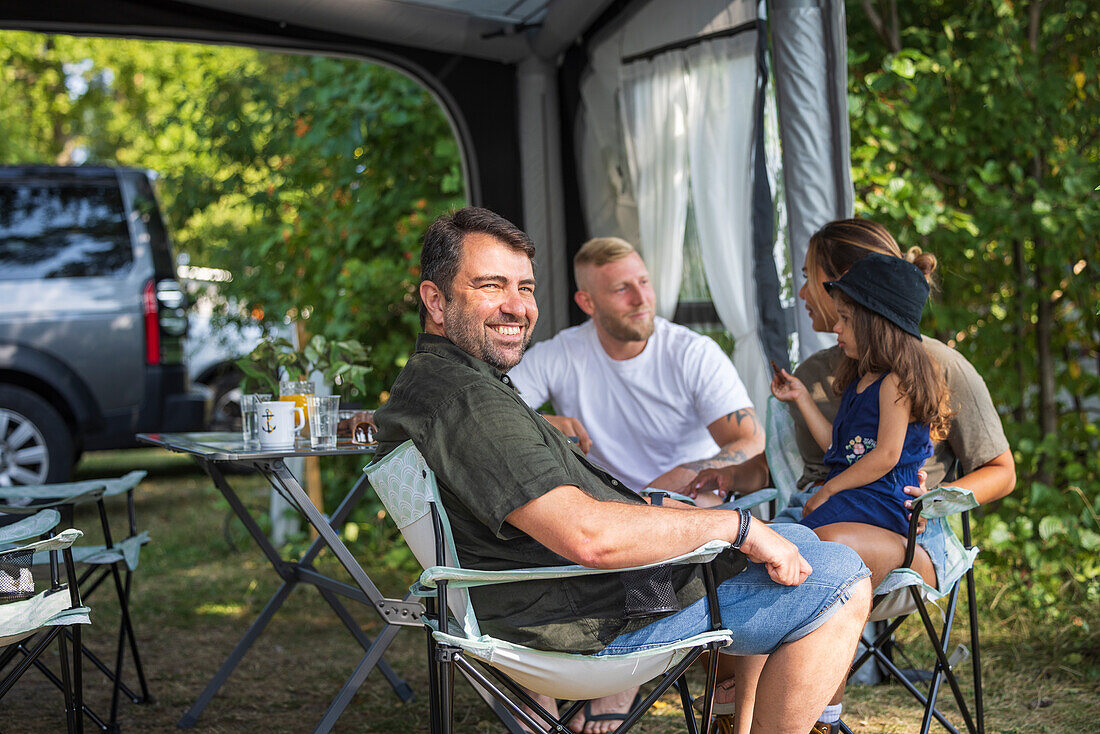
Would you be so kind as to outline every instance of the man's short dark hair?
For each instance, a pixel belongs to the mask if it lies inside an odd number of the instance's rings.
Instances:
[[[420,261],[421,281],[431,281],[439,287],[446,298],[450,299],[453,282],[458,270],[463,250],[463,239],[469,234],[480,233],[491,236],[516,250],[522,250],[532,262],[533,267],[535,247],[529,236],[505,218],[487,209],[479,207],[466,207],[437,217],[425,233]],[[425,326],[427,313],[425,306],[421,300],[419,311],[421,328]]]

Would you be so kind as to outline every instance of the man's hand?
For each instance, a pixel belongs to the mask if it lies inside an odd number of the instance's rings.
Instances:
[[[725,468],[714,468],[704,469],[696,474],[694,478],[676,491],[681,494],[694,498],[701,492],[714,492],[720,497],[728,497],[730,493],[734,491],[733,472],[727,467]]]
[[[764,564],[771,579],[777,583],[789,586],[798,586],[813,572],[811,566],[799,552],[796,546],[759,520],[753,520],[750,525],[748,534],[742,545],[741,550],[750,561]]]
[[[586,430],[581,422],[574,417],[550,415],[543,414],[544,418],[561,432],[568,437],[576,437],[580,448],[583,453],[587,454],[592,446],[592,442]]]
[[[914,497],[918,497],[926,493],[928,490],[926,486],[927,478],[927,472],[922,469],[918,471],[919,486],[906,486],[902,489],[905,493]],[[926,519],[922,516],[918,521],[918,533],[924,532],[926,524]],[[911,511],[913,506],[911,500],[906,500],[904,504],[906,508]],[[907,514],[907,519],[911,519],[911,512]]]

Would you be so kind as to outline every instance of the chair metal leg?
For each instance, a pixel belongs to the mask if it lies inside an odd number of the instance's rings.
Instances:
[[[966,573],[968,608],[970,627],[972,662],[972,667],[975,691],[975,715],[978,734],[984,734],[984,702],[981,672],[981,661],[974,573],[972,565]],[[970,511],[962,512],[963,544],[969,551],[972,547]]]
[[[675,684],[680,696],[682,709],[688,734],[698,734],[699,731],[693,707],[693,701],[691,696],[689,687],[685,678],[682,675]]]
[[[956,677],[951,669],[945,648],[949,643],[950,633],[959,591],[957,584],[951,594],[942,639],[937,633],[926,608],[921,604],[917,608],[929,638],[932,642],[937,659],[937,665],[933,675],[933,684],[930,689],[929,698],[931,702],[930,709],[935,709],[935,695],[941,672],[949,683],[967,728],[971,734],[976,734],[976,728]],[[925,720],[930,722],[930,714],[926,711]],[[922,730],[927,732],[927,725]],[[915,589],[913,595],[917,596]]]
[[[428,668],[430,730],[431,734],[440,734],[441,726],[440,685],[437,666],[435,660],[435,642],[431,629],[425,627]]]
[[[437,665],[439,666],[438,681],[440,696],[440,712],[441,734],[453,734],[453,709],[454,675],[453,659],[458,653],[442,646],[437,646]]]
[[[64,635],[57,635],[62,684],[62,690],[65,706],[66,730],[72,734],[76,732],[77,722],[81,717],[81,713],[75,706],[73,691],[73,684],[67,651],[67,644]]]
[[[508,677],[504,676],[491,667],[487,668],[488,672],[501,683],[526,706],[545,720],[542,724],[530,714],[505,695],[476,667],[459,654],[455,654],[455,666],[469,679],[473,681],[489,692],[517,719],[533,731],[544,731],[544,723],[554,727],[559,725],[563,727],[561,731],[569,731],[533,700],[529,694]],[[563,720],[575,714],[579,707],[571,707],[570,711],[560,719]]]
[[[967,571],[968,611],[970,627],[972,666],[975,696],[975,716],[978,734],[985,734],[984,721],[984,701],[982,679],[981,659],[976,597],[973,569]]]
[[[31,665],[37,662],[37,658],[57,634],[57,629],[55,628],[42,635],[33,648],[29,650],[21,643],[17,643],[16,647],[24,656],[0,683],[0,699],[4,696]]]
[[[83,678],[82,631],[80,625],[73,625],[74,653],[74,682],[75,708],[77,712],[77,734],[83,734],[84,729],[82,713],[84,709],[83,694]]]
[[[28,656],[28,660],[40,671],[47,680],[60,690],[62,690],[64,685],[63,681],[58,677],[56,673],[32,653],[25,650],[20,650],[23,654]],[[111,726],[84,702],[81,707],[84,715],[90,719],[95,725],[98,730],[105,732],[111,731]]]
[[[133,573],[127,568],[124,572],[125,577],[121,604],[124,611],[121,622],[124,628],[126,638],[128,642],[133,663],[141,692],[140,699],[136,699],[132,693],[128,694],[134,703],[153,703],[154,699],[149,690],[132,623],[132,618],[129,611],[129,605],[132,577]]]

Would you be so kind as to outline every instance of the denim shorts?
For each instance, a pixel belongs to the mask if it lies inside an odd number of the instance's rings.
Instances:
[[[820,626],[849,598],[851,587],[870,573],[854,551],[843,545],[820,541],[810,529],[795,523],[770,527],[796,545],[813,570],[810,576],[798,586],[784,586],[773,582],[762,564],[750,563],[744,571],[719,585],[718,595],[723,627],[733,632],[733,641],[721,652],[739,655],[769,654],[785,643],[799,639]],[[649,649],[707,631],[711,625],[706,597],[679,611],[637,630],[618,637],[597,655],[621,654]]]
[[[917,542],[928,554],[931,560],[939,582],[945,579],[947,571],[952,566],[949,556],[948,539],[949,530],[943,521],[929,521],[924,531],[917,535]],[[816,491],[820,485],[814,484],[804,491],[796,493],[789,498],[787,507],[771,521],[777,525],[787,523],[799,523],[803,516],[802,507]]]

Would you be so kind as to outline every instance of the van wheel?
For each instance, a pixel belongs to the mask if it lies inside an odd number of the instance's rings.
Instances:
[[[73,442],[70,429],[55,408],[35,393],[17,386],[0,385],[0,486],[40,484],[67,481],[72,470]]]
[[[235,369],[230,369],[219,374],[207,383],[214,393],[212,409],[208,429],[214,431],[239,432],[241,428],[241,392],[240,385],[243,375]]]

